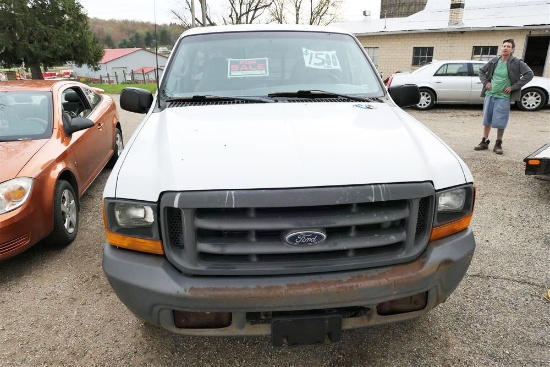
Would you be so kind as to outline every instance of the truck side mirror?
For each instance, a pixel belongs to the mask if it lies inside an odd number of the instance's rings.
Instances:
[[[124,88],[121,93],[120,100],[120,107],[125,110],[136,113],[147,113],[149,110],[153,102],[153,97],[152,93],[147,90],[139,88]]]
[[[395,103],[400,107],[406,107],[415,105],[420,102],[420,92],[418,86],[413,84],[407,84],[388,88],[388,92]]]

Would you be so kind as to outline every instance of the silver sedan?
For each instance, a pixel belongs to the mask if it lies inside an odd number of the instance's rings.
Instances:
[[[421,93],[421,99],[416,108],[422,110],[430,109],[436,104],[483,104],[483,97],[481,97],[482,84],[478,76],[478,69],[487,62],[468,60],[444,60],[434,61],[411,72],[405,72],[393,74],[388,81],[387,87],[408,84],[417,84]],[[521,99],[516,104],[520,110],[529,111],[537,111],[550,102],[550,78],[535,77],[522,88]]]

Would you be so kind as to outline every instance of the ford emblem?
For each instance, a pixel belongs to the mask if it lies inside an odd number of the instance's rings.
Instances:
[[[286,243],[292,246],[313,246],[318,245],[322,243],[326,240],[326,233],[321,230],[302,230],[300,231],[294,231],[290,232],[285,235],[284,239]]]

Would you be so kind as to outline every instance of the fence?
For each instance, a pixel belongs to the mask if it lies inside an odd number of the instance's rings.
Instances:
[[[141,73],[135,73],[132,71],[128,73],[120,72],[115,72],[112,74],[101,75],[98,77],[90,78],[92,77],[79,77],[79,80],[83,82],[90,82],[104,84],[123,84],[130,83],[134,84],[151,83],[156,83],[155,72],[154,70],[149,72],[142,71]]]

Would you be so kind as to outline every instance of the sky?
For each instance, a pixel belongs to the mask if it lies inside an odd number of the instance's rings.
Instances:
[[[164,24],[177,22],[176,18],[171,14],[171,10],[183,10],[185,0],[78,0],[89,16],[102,19],[113,19],[143,21],[154,22],[155,16],[158,24]],[[380,0],[342,0],[341,14],[344,21],[358,21],[363,19],[363,10],[371,11],[371,19],[379,19]],[[206,0],[211,10],[212,15],[222,14],[226,7],[227,0]],[[198,9],[199,4],[199,0],[194,0]]]

